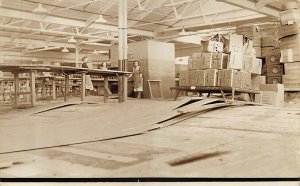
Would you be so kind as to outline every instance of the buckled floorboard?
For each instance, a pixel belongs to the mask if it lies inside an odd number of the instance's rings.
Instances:
[[[4,154],[0,154],[0,177],[300,177],[299,145],[300,137],[300,104],[291,104],[281,108],[269,106],[251,106],[223,108],[202,114],[169,126],[138,135],[108,140],[58,147]],[[82,104],[69,106],[54,110],[32,115],[37,110],[12,111],[6,115],[2,113],[0,118],[1,147],[4,151],[18,150],[21,145],[25,145],[20,149],[25,149],[43,144],[59,144],[63,142],[85,141],[94,137],[129,134],[138,130],[145,130],[153,122],[173,115],[175,112],[166,112],[176,107],[176,102],[165,102],[150,100],[131,100],[121,104],[113,103],[111,99],[108,104]],[[33,134],[41,141],[33,140],[25,141]],[[112,124],[92,130],[96,126],[102,126],[103,122]],[[49,138],[58,140],[49,142]],[[119,125],[125,120],[124,126]],[[85,122],[82,126],[80,121]],[[48,126],[47,130],[42,128]],[[11,147],[12,143],[17,145]]]

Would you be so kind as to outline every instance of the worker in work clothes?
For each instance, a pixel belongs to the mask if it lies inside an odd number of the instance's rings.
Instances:
[[[88,95],[92,93],[93,89],[93,85],[90,75],[86,75],[85,82],[85,87],[87,96]],[[87,62],[89,62],[89,61],[88,57],[83,57],[82,60],[83,61],[81,65],[81,68],[85,68],[92,69],[92,64]]]
[[[133,73],[129,75],[129,79],[132,75],[133,76],[134,84],[134,90],[136,98],[141,98],[141,94],[143,91],[143,70],[140,66],[138,61],[135,61],[134,64],[133,69]]]

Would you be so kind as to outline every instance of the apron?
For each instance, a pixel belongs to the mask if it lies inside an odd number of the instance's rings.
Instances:
[[[143,79],[142,75],[143,71],[141,67],[139,66],[133,69],[134,90],[135,92],[139,91],[143,91]]]

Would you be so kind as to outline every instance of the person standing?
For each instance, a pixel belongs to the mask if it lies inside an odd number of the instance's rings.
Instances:
[[[134,84],[134,90],[136,98],[141,98],[141,95],[143,91],[143,70],[140,65],[138,61],[135,61],[134,64],[133,68],[133,72],[134,73],[130,74],[129,79],[132,75],[133,76]]]
[[[85,87],[87,95],[88,95],[89,93],[90,95],[93,90],[93,85],[90,75],[86,75],[85,82]],[[89,61],[88,56],[87,58],[86,56],[82,58],[82,62],[83,61],[81,65],[81,68],[85,68],[92,69],[92,65],[89,63],[88,63]]]

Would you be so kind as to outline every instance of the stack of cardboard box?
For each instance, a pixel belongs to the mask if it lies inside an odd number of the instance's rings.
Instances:
[[[279,28],[280,47],[281,55],[280,62],[284,63],[284,68],[285,74],[283,77],[283,83],[286,90],[300,90],[300,13],[299,9],[292,8],[284,11],[280,13],[281,22],[281,26]]]
[[[260,33],[260,27],[257,25],[252,25],[250,26],[237,26],[236,29],[236,33],[244,36],[244,38],[248,40],[248,39],[253,41],[253,49],[255,50],[255,54],[257,58],[258,58],[262,57],[261,52],[261,43],[262,41]]]
[[[244,43],[242,35],[233,34],[229,34],[227,40],[222,36],[217,36],[223,38],[219,40],[206,41],[202,43],[202,49],[201,53],[193,53],[189,61],[188,70],[180,73],[179,80],[180,78],[179,85],[182,86],[213,86],[230,87],[243,89],[250,90],[252,86],[251,74],[261,75],[261,60],[256,58],[256,53],[252,43],[248,50],[244,50]],[[244,58],[244,53],[245,51],[249,52],[247,58]],[[261,80],[259,78],[254,85]]]
[[[278,25],[274,24],[272,25],[265,25],[260,27],[264,27],[261,29],[262,43],[262,56],[264,61],[263,64],[262,74],[267,76],[267,84],[275,84],[282,83],[283,67],[283,66],[280,62],[280,52],[278,39]]]

